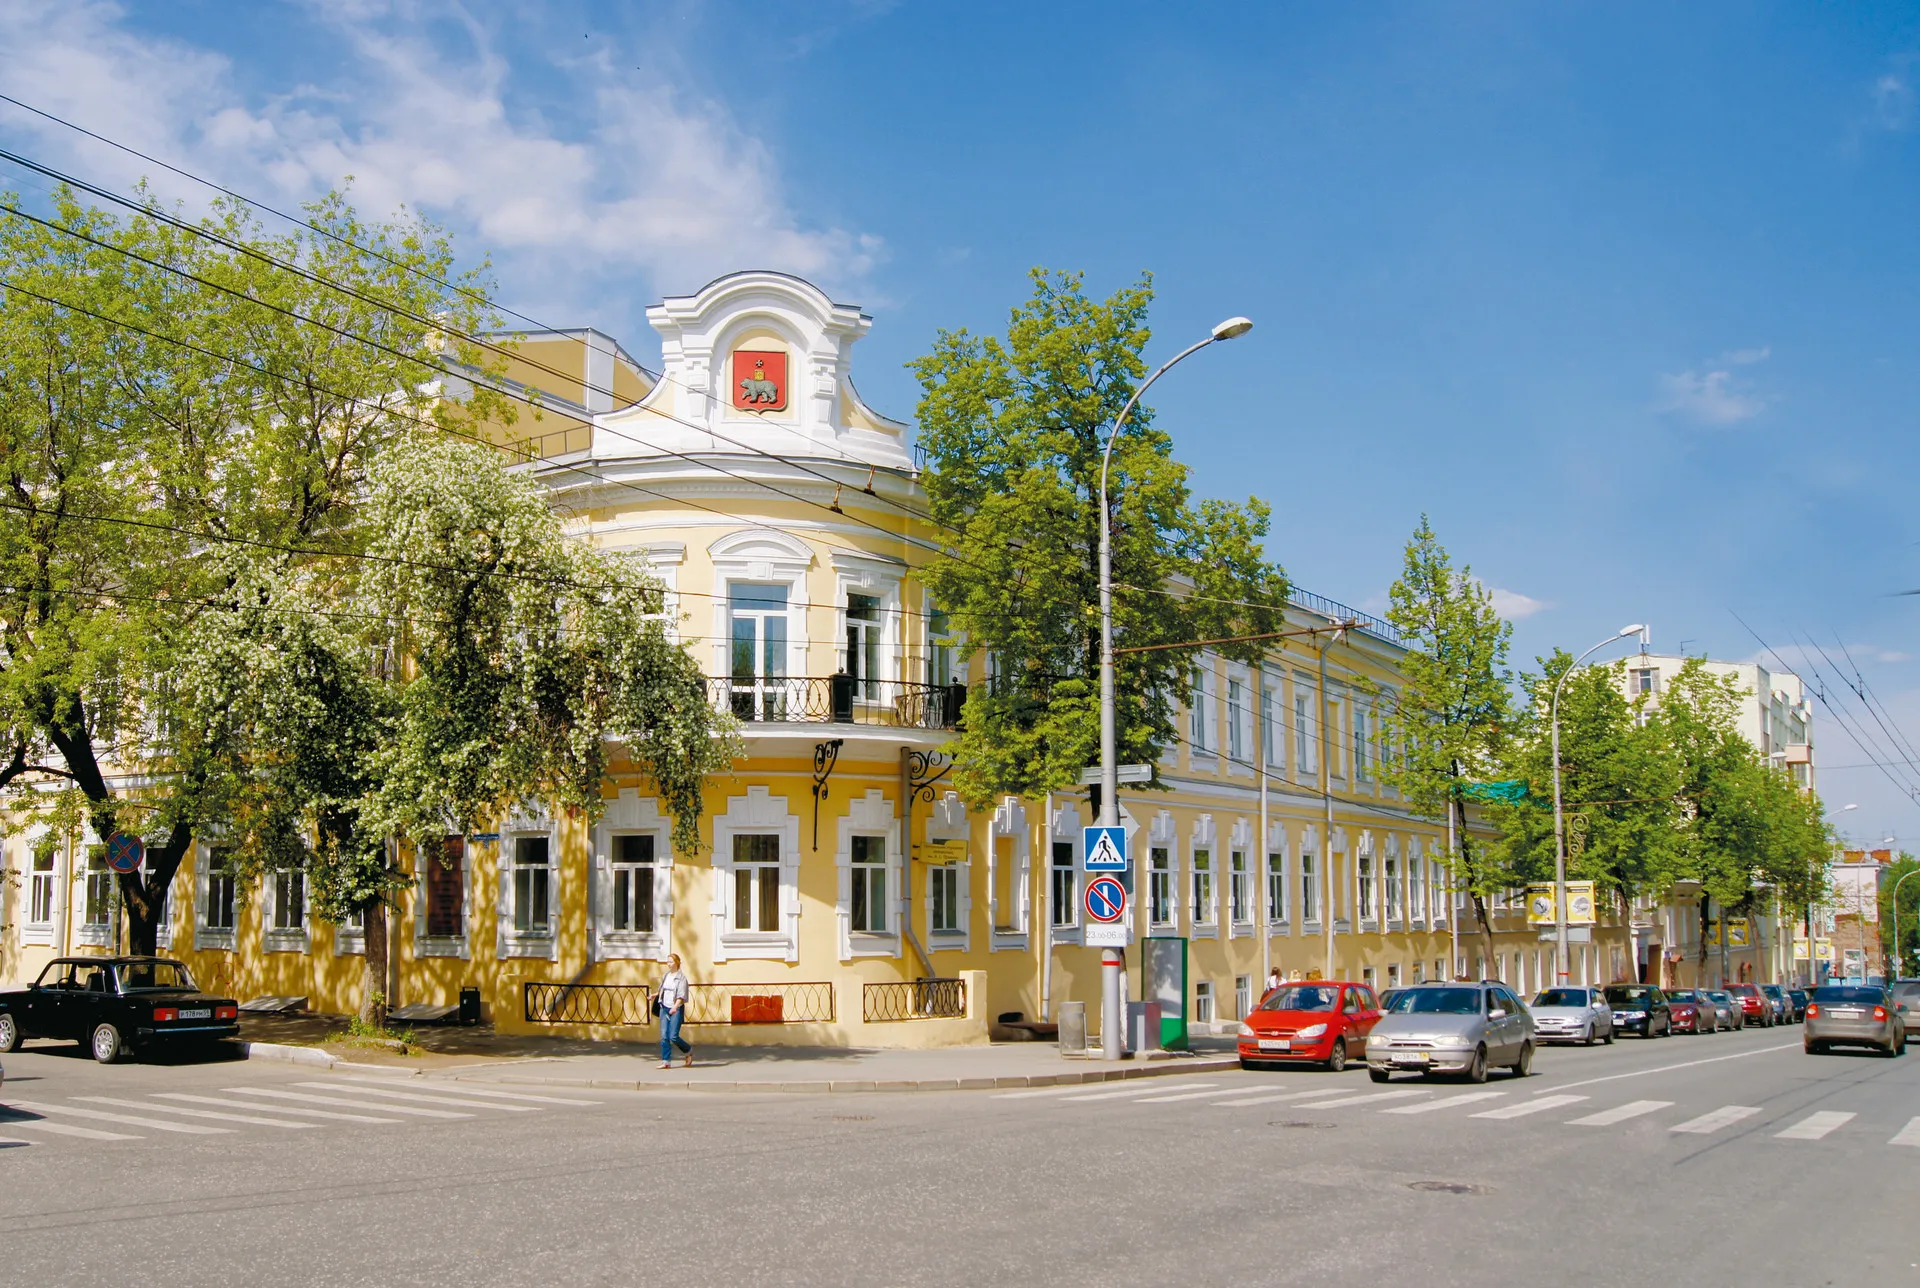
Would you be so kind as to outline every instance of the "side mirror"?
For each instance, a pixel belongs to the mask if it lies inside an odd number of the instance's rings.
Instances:
[[[1501,1018],[1505,1017],[1508,1013],[1504,1008],[1495,1008],[1489,1012],[1489,1017],[1495,1019]]]

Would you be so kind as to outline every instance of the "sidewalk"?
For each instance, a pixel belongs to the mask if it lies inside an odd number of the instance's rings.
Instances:
[[[492,1033],[489,1029],[422,1028],[415,1033],[424,1053],[412,1056],[325,1040],[343,1026],[333,1017],[298,1016],[249,1020],[244,1037],[265,1046],[253,1058],[292,1058],[318,1064],[338,1062],[421,1076],[514,1085],[616,1089],[823,1093],[1044,1087],[1215,1070],[1238,1067],[1231,1038],[1195,1037],[1191,1053],[1154,1053],[1118,1062],[1066,1057],[1051,1043],[1013,1043],[928,1050],[882,1050],[794,1047],[700,1047],[696,1040],[694,1068],[658,1069],[657,1050],[638,1044],[597,1043]]]

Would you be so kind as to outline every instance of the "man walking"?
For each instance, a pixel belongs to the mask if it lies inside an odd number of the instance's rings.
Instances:
[[[677,954],[669,954],[667,974],[661,983],[657,1001],[661,1030],[661,1069],[671,1069],[673,1050],[677,1047],[683,1054],[683,1067],[692,1067],[691,1046],[680,1036],[691,986],[681,967],[681,960]]]

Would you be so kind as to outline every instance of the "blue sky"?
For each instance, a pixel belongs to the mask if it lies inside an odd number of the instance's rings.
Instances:
[[[1827,672],[1818,751],[1824,795],[1854,839],[1920,844],[1920,768],[1900,738],[1920,738],[1920,597],[1920,532],[1897,480],[1915,477],[1920,281],[1920,9],[1908,6],[894,4],[268,3],[0,0],[0,90],[275,203],[306,198],[349,172],[370,210],[411,202],[493,257],[506,302],[546,322],[603,326],[651,361],[645,304],[739,266],[801,272],[876,316],[855,373],[871,402],[906,417],[917,392],[902,367],[942,327],[1001,328],[1033,265],[1083,270],[1102,293],[1150,269],[1159,292],[1154,353],[1168,354],[1233,312],[1256,319],[1253,334],[1198,357],[1156,388],[1156,406],[1207,494],[1264,496],[1276,508],[1272,551],[1305,588],[1377,609],[1422,510],[1517,617],[1516,657],[1585,646],[1627,621],[1650,621],[1656,646],[1742,659],[1762,653],[1741,617],[1790,665]],[[0,105],[0,141],[103,181],[130,182],[140,166]],[[1890,729],[1883,732],[1808,642],[1847,648]]]

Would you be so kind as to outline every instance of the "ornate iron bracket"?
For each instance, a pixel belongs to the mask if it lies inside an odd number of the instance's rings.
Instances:
[[[954,762],[952,755],[934,751],[923,752],[909,751],[907,755],[907,785],[910,799],[917,799],[930,804],[935,800],[935,787],[951,770]]]
[[[833,771],[844,740],[835,739],[815,745],[813,756],[813,786],[814,810],[812,836],[812,850],[817,853],[818,843],[818,821],[821,802],[826,798],[828,791],[827,783]]]

